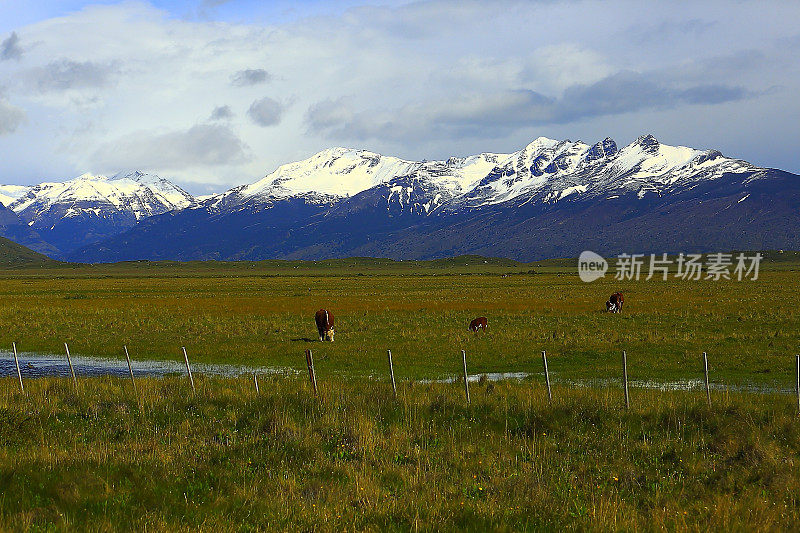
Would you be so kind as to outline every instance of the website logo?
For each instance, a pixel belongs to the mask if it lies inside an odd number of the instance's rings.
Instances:
[[[603,277],[608,269],[608,263],[603,257],[596,253],[587,250],[582,252],[579,257],[578,266],[579,275],[581,280],[588,283]]]
[[[616,255],[614,279],[623,281],[644,279],[649,280],[658,275],[664,281],[669,279],[692,280],[757,280],[759,276],[760,264],[763,257],[759,252],[749,256],[743,252],[736,255],[729,253],[696,254],[687,254],[681,253],[671,258],[665,252],[659,256],[655,254],[622,254]],[[581,280],[588,283],[604,277],[609,267],[607,260],[597,253],[587,250],[580,254],[578,262],[578,272]]]

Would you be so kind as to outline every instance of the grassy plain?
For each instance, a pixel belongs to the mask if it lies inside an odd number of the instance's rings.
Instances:
[[[0,347],[7,350],[13,340],[21,350],[61,353],[66,340],[75,354],[122,357],[121,346],[127,344],[134,359],[181,359],[180,346],[186,346],[193,361],[239,363],[304,369],[304,349],[313,348],[321,380],[333,376],[385,376],[386,349],[392,349],[398,378],[434,379],[459,373],[461,348],[467,351],[471,372],[540,371],[540,352],[547,350],[552,372],[561,379],[618,377],[620,350],[627,350],[632,380],[695,378],[701,375],[700,354],[708,351],[713,381],[732,384],[756,383],[787,387],[792,384],[794,356],[800,348],[800,284],[797,261],[775,261],[765,264],[758,281],[617,281],[608,277],[590,284],[580,282],[568,260],[525,265],[511,261],[460,258],[435,262],[396,262],[360,259],[298,263],[286,262],[163,264],[137,263],[14,270],[0,273]],[[336,343],[318,343],[312,315],[318,308],[329,308],[336,316]],[[627,305],[620,316],[603,313],[608,294],[623,289]],[[475,335],[466,330],[469,320],[482,314],[489,318],[488,333]]]
[[[64,378],[29,379],[27,395],[18,394],[13,378],[0,378],[0,530],[256,531],[565,530],[629,531],[633,530],[762,531],[795,529],[800,515],[800,424],[790,397],[715,392],[713,409],[706,406],[704,394],[681,392],[634,391],[632,411],[623,410],[618,389],[555,388],[553,405],[548,404],[542,385],[529,382],[482,383],[472,386],[472,405],[466,406],[460,385],[401,383],[397,402],[385,382],[337,378],[321,383],[320,398],[315,400],[305,379],[288,377],[262,378],[260,395],[255,393],[251,379],[206,379],[198,375],[198,392],[193,395],[185,380],[176,378],[138,380],[138,401],[126,380],[111,378],[81,380],[77,393]]]
[[[619,377],[619,351],[628,350],[630,377],[639,381],[701,378],[700,352],[709,352],[713,382],[791,387],[795,354],[800,347],[798,262],[771,261],[758,281],[579,281],[568,260],[525,265],[514,262],[464,258],[430,263],[352,260],[306,263],[60,265],[0,272],[0,347],[16,341],[21,350],[60,353],[66,340],[75,354],[119,357],[125,342],[135,358],[178,359],[185,344],[193,361],[254,364],[304,370],[303,350],[314,349],[321,396],[315,400],[303,375],[261,376],[261,394],[255,394],[252,378],[208,378],[197,374],[198,391],[193,395],[184,377],[137,380],[138,398],[126,379],[79,378],[78,391],[64,378],[28,379],[22,396],[13,377],[0,378],[0,530],[369,530],[791,530],[800,518],[800,425],[793,396],[714,391],[711,409],[702,393],[632,389],[633,409],[624,411],[619,388],[566,387],[564,380]],[[460,349],[467,350],[471,372],[540,371],[540,351],[546,350],[557,382],[550,406],[538,375],[521,382],[483,382],[471,385],[472,405],[466,406],[461,385],[418,382],[460,373]],[[337,314],[336,343],[317,343],[312,313],[323,306]],[[395,402],[386,380],[386,348],[393,349],[400,398]],[[603,305],[610,292],[624,290],[627,304],[622,315],[606,315]],[[490,317],[486,335],[468,333],[466,323],[479,314]]]

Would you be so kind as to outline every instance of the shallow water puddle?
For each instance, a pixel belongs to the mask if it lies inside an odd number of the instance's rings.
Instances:
[[[26,352],[18,353],[20,368],[23,378],[50,377],[69,377],[70,373],[66,356]],[[72,356],[73,367],[77,376],[87,377],[110,376],[129,377],[129,371],[125,360],[98,357]],[[192,373],[214,376],[233,377],[254,374],[297,374],[302,372],[292,368],[219,364],[191,363]],[[159,360],[132,360],[131,364],[135,376],[150,376],[157,377],[186,373],[185,364],[181,361]],[[669,381],[645,380],[629,380],[629,387],[634,388],[667,391],[700,391],[704,389],[703,379],[685,379]],[[711,382],[710,388],[715,391],[791,394],[795,393],[794,389],[758,384],[735,385]],[[620,378],[575,379],[563,379],[551,372],[551,383],[573,387],[607,388],[622,387]],[[490,372],[468,375],[468,381],[473,384],[482,380],[491,381],[522,380],[533,377],[544,379],[543,373],[519,372]],[[0,351],[0,377],[17,376],[12,352]],[[463,375],[440,379],[421,379],[417,383],[454,383],[463,381]],[[378,380],[384,379],[373,375],[371,379]]]
[[[47,377],[70,377],[69,366],[65,355],[58,355],[24,352],[18,354],[20,370],[24,378]],[[72,355],[72,362],[76,375],[85,377],[110,376],[129,377],[129,370],[126,361],[108,358],[78,356]],[[193,373],[217,376],[232,377],[255,373],[262,374],[294,374],[298,372],[290,368],[270,367],[258,367],[238,365],[192,363],[191,368]],[[158,360],[132,360],[131,365],[135,376],[162,376],[186,373],[185,364],[180,361]],[[16,368],[12,352],[0,351],[0,377],[9,376],[16,376]]]
[[[664,391],[704,391],[704,379],[684,379],[669,381],[645,380],[628,380],[629,388],[633,388]],[[708,385],[712,391],[746,392],[767,394],[771,393],[786,394],[794,394],[795,390],[789,387],[785,388],[761,384],[745,384],[737,385],[713,382]],[[569,387],[584,388],[622,388],[622,380],[617,378],[564,379],[551,372],[551,383],[555,385],[565,385]],[[506,372],[504,373],[488,373],[469,375],[468,382],[473,383],[483,380],[488,381],[521,380],[531,377],[537,377],[544,381],[544,373],[514,372]],[[463,383],[463,376],[456,376],[443,379],[433,380],[420,380],[419,383]]]

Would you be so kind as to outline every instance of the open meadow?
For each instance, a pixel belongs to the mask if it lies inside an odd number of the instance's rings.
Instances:
[[[0,273],[0,348],[7,351],[14,340],[21,351],[63,354],[63,342],[68,342],[73,354],[121,358],[126,344],[133,359],[182,359],[181,346],[186,346],[192,362],[245,364],[304,370],[304,350],[312,348],[321,380],[332,374],[355,377],[386,376],[386,349],[392,349],[398,379],[437,379],[461,373],[460,349],[467,350],[470,373],[499,372],[541,372],[541,351],[546,349],[554,379],[617,378],[621,350],[627,350],[631,380],[695,379],[702,376],[701,353],[708,351],[712,381],[725,384],[755,383],[780,387],[793,387],[794,356],[800,349],[800,263],[766,263],[757,281],[614,280],[612,275],[589,284],[580,281],[572,264],[554,262],[530,265],[509,261],[461,258],[434,262],[397,263],[379,260],[344,260],[314,263],[128,264],[16,270]],[[313,315],[321,307],[333,312],[336,319],[336,342],[318,343]],[[605,314],[604,302],[617,290],[624,291],[626,301],[623,314]],[[475,335],[466,329],[470,319],[487,315],[489,331]]]
[[[13,378],[0,378],[0,529],[20,530],[245,531],[261,530],[346,531],[638,530],[747,531],[793,530],[800,518],[800,423],[790,396],[713,393],[713,407],[708,409],[704,393],[633,390],[633,409],[623,410],[619,389],[555,388],[551,406],[541,384],[529,382],[482,383],[471,386],[472,403],[467,407],[460,384],[400,383],[396,402],[387,383],[337,378],[320,383],[320,398],[315,398],[306,379],[298,377],[263,377],[258,395],[251,379],[198,378],[194,395],[184,378],[142,379],[137,381],[138,400],[127,380],[111,378],[80,379],[77,392],[66,378],[29,379],[26,397],[17,392]]]
[[[800,348],[798,263],[770,262],[757,281],[616,281],[611,277],[585,285],[567,261],[525,265],[508,261],[464,258],[428,263],[346,260],[315,263],[131,264],[13,269],[0,273],[0,345],[5,352],[14,341],[21,351],[60,354],[66,341],[75,355],[122,358],[125,343],[134,359],[182,360],[181,346],[186,346],[193,363],[231,363],[289,370],[260,377],[260,393],[249,375],[225,378],[195,375],[195,394],[184,376],[136,378],[136,392],[128,379],[78,377],[77,391],[69,378],[28,378],[22,395],[15,375],[0,379],[0,529],[27,530],[397,530],[788,530],[800,521],[800,419],[795,396],[778,392],[794,389],[794,356]],[[619,383],[621,350],[627,350],[630,379],[660,383],[702,379],[701,351],[709,354],[713,390],[710,408],[702,391],[631,389],[631,410],[625,410]],[[460,350],[466,350],[470,373],[529,372],[525,380],[471,383],[471,404],[467,405],[462,384],[429,382],[462,373]],[[323,306],[336,315],[336,342],[318,343],[312,315]],[[320,396],[315,397],[305,373],[304,349],[313,349]],[[619,316],[603,312],[606,298],[623,289],[627,303]],[[550,404],[541,373],[541,351],[546,349],[554,385]],[[386,349],[392,349],[399,396],[394,400],[387,373]],[[483,314],[490,319],[486,334],[466,331],[469,320]],[[751,386],[762,388],[760,393],[738,391]]]

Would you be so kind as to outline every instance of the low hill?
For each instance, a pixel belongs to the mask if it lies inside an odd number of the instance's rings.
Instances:
[[[3,237],[0,237],[0,268],[13,267],[48,266],[52,266],[58,264],[58,262],[28,248]]]

